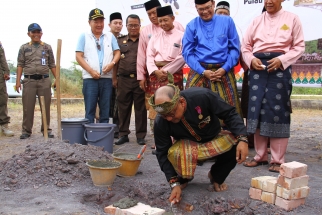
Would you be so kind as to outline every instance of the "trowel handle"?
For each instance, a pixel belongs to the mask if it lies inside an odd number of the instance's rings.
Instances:
[[[142,155],[145,151],[146,149],[146,145],[144,145],[141,149],[137,157],[139,159],[140,159]]]

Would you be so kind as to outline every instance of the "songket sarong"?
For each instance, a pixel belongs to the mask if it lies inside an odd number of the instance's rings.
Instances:
[[[185,179],[193,179],[195,170],[197,165],[197,161],[202,161],[216,156],[224,153],[228,151],[236,144],[236,140],[231,134],[227,134],[223,135],[220,134],[211,141],[204,143],[200,143],[188,140],[184,140],[184,139],[176,141],[170,148],[168,151],[168,158],[178,175]]]
[[[292,90],[292,85],[291,68],[287,67],[284,71],[279,68],[276,70],[271,72],[267,72],[267,69],[259,71],[255,70],[249,70],[249,93],[247,127],[247,132],[251,133],[255,133],[256,129],[260,128],[260,135],[268,137],[279,138],[290,138],[290,114],[291,110],[290,105],[290,97]],[[274,53],[257,53],[253,55],[262,61],[262,64],[268,66],[267,61],[282,54],[283,53]]]
[[[154,94],[157,89],[168,84],[168,80],[167,79],[164,81],[159,81],[154,73],[147,77],[147,88],[145,96],[146,96],[146,101]],[[173,74],[174,80],[174,85],[178,86],[180,90],[183,90],[183,72],[181,68],[180,70]],[[146,102],[147,110],[149,110],[149,113],[148,118],[151,119],[155,119],[157,112],[152,108],[148,105],[148,102]],[[170,62],[155,62],[156,65],[161,71],[162,67],[163,67],[169,63]]]
[[[191,87],[201,87],[208,88],[214,92],[218,93],[221,98],[225,101],[232,106],[236,107],[236,111],[242,118],[242,112],[239,98],[237,90],[236,78],[235,77],[234,71],[233,69],[227,72],[222,76],[221,81],[211,81],[207,78],[204,76],[199,74],[191,69],[188,75],[187,81],[185,90]],[[220,68],[223,64],[207,64],[201,63],[201,64],[204,68],[208,70],[215,71]]]

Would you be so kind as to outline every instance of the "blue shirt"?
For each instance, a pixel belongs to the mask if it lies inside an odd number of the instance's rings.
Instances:
[[[183,49],[182,54],[186,62],[190,68],[200,74],[206,69],[200,65],[200,63],[213,64],[224,63],[222,67],[227,72],[231,70],[238,62],[240,51],[240,46],[239,37],[233,20],[229,16],[215,15],[211,18],[213,19],[207,22],[198,17],[189,22],[186,28],[183,40]]]
[[[102,73],[102,69],[104,54],[104,44],[103,46],[104,38],[104,34],[102,34],[99,39],[99,43],[101,47],[101,50],[98,50],[97,48],[97,53],[99,58],[100,68],[100,73]],[[84,54],[85,40],[85,33],[82,33],[79,38],[76,48],[76,52],[83,52]],[[119,47],[116,39],[114,35],[112,37],[112,51],[119,50]],[[96,39],[94,35],[92,36]]]

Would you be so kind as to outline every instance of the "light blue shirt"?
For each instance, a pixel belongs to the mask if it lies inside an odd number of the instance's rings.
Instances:
[[[231,70],[238,62],[240,51],[240,46],[239,37],[233,20],[228,16],[214,15],[212,19],[207,22],[198,17],[189,22],[186,28],[183,39],[183,49],[182,54],[186,62],[190,68],[200,74],[206,69],[200,65],[200,63],[215,64],[223,63],[222,67],[227,72]]]
[[[97,49],[98,58],[99,58],[100,69],[100,73],[102,73],[102,69],[104,54],[104,44],[103,46],[104,38],[104,34],[102,34],[99,39],[99,45],[100,43],[101,50],[99,50]],[[78,41],[76,48],[76,52],[83,52],[84,54],[85,42],[85,33],[82,33],[79,38]],[[119,50],[119,47],[116,39],[114,35],[112,35],[112,51]],[[95,37],[94,34],[93,37]]]

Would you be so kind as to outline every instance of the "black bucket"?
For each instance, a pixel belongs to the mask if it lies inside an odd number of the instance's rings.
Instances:
[[[85,118],[65,118],[61,120],[62,139],[64,140],[68,140],[70,144],[78,143],[81,144],[86,145],[87,143],[85,139],[84,138],[84,131],[85,129],[84,124],[88,123],[89,120]]]

